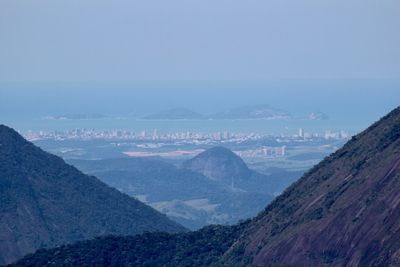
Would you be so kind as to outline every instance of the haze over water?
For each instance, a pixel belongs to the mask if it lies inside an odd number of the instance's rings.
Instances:
[[[344,130],[353,134],[359,132],[400,103],[400,95],[396,82],[370,81],[347,81],[337,82],[328,81],[302,81],[258,83],[252,82],[228,82],[146,83],[141,84],[101,83],[0,83],[0,118],[1,122],[24,131],[30,130],[39,131],[69,130],[79,128],[106,130],[115,129],[134,131],[151,131],[155,129],[161,132],[175,132],[184,131],[207,132],[224,131],[248,133],[253,132],[267,134],[294,134],[300,127],[311,132],[322,133],[326,130]],[[280,120],[180,120],[176,121],[150,120],[142,120],[143,116],[168,109],[179,107],[184,107],[206,115],[237,107],[264,104],[290,113],[295,118]],[[50,116],[60,116],[70,114],[100,114],[107,117],[100,119],[70,120],[50,120],[44,118]],[[323,112],[330,118],[326,120],[307,120],[311,112]]]
[[[123,129],[162,128],[166,130],[211,130],[280,132],[287,127],[292,128],[303,127],[318,130],[327,128],[359,131],[378,119],[400,103],[400,36],[398,32],[400,6],[398,1],[362,1],[358,0],[340,1],[276,1],[256,0],[252,1],[222,0],[187,1],[179,0],[132,1],[122,0],[53,1],[43,0],[32,2],[13,0],[0,3],[0,121],[18,129],[63,129],[87,127],[92,128],[119,128]],[[255,104],[266,104],[301,117],[317,110],[326,113],[331,120],[322,122],[183,122],[176,123],[136,121],[132,118],[174,107],[185,107],[204,114],[217,112],[236,107]],[[46,116],[96,113],[108,116],[130,118],[126,120],[108,120],[61,122],[40,120]]]

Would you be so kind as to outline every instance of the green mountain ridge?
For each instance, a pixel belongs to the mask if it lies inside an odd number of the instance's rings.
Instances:
[[[361,133],[354,137],[338,151],[327,157],[286,190],[253,219],[231,227],[206,227],[199,231],[167,236],[163,234],[139,235],[132,238],[114,237],[83,242],[50,250],[42,250],[26,257],[12,266],[74,266],[78,265],[103,266],[271,266],[400,266],[400,107],[396,109]]]
[[[264,175],[249,169],[242,159],[227,148],[219,147],[214,147],[203,152],[191,159],[183,163],[180,168],[159,158],[136,157],[99,160],[68,160],[68,162],[87,174],[94,175],[109,185],[120,190],[128,195],[136,197],[165,214],[175,221],[194,231],[208,224],[233,224],[241,220],[253,217],[271,201],[276,192],[282,192],[287,185],[296,178],[298,173],[289,173],[281,171],[280,175],[274,174]],[[200,168],[193,168],[196,164]]]
[[[153,209],[138,201],[109,187],[93,176],[84,175],[75,168],[67,164],[60,158],[43,151],[26,140],[11,128],[0,124],[0,264],[9,263],[42,247],[52,247],[107,234],[122,235],[132,235],[149,231],[160,231],[173,232],[186,231],[184,228]]]
[[[343,147],[325,159],[313,168],[274,201],[250,223],[242,235],[231,249],[220,262],[247,265],[246,259],[251,259],[252,265],[259,266],[371,266],[400,266],[400,260],[400,205],[400,108],[396,108],[386,116],[352,139]],[[235,251],[242,251],[238,255]]]

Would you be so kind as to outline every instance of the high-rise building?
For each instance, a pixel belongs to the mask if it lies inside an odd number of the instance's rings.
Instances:
[[[158,139],[157,131],[156,127],[153,132],[153,140]]]
[[[303,128],[299,128],[299,135],[298,133],[299,137],[302,137],[303,139],[304,135],[304,131]]]

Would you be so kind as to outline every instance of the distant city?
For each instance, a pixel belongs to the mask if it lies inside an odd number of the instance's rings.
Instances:
[[[36,142],[41,141],[65,142],[68,141],[105,141],[111,147],[118,147],[121,153],[128,156],[139,157],[155,156],[168,157],[185,157],[194,156],[200,153],[209,147],[221,145],[231,147],[234,152],[241,157],[246,158],[277,158],[286,156],[288,147],[292,151],[317,146],[322,148],[326,145],[330,146],[337,141],[341,142],[347,140],[350,136],[348,132],[343,130],[338,132],[334,132],[330,130],[326,130],[324,134],[306,132],[303,128],[299,128],[297,133],[292,135],[272,135],[256,133],[237,133],[228,131],[207,133],[197,132],[184,132],[162,133],[155,129],[152,131],[144,131],[135,132],[123,130],[106,130],[84,129],[77,129],[65,131],[29,131],[22,133],[26,139]],[[68,149],[63,151],[71,152],[72,150]],[[322,150],[318,147],[317,151]]]
[[[60,141],[69,139],[84,140],[102,139],[103,140],[130,140],[153,141],[183,141],[187,143],[199,144],[218,141],[223,142],[238,142],[251,141],[274,137],[279,142],[291,141],[296,140],[300,141],[304,140],[323,139],[336,139],[334,140],[348,139],[350,135],[347,131],[344,130],[337,132],[326,130],[324,134],[306,132],[303,128],[299,128],[298,133],[293,135],[272,135],[256,133],[237,133],[225,131],[221,132],[206,133],[198,132],[189,132],[161,133],[156,129],[150,132],[144,130],[139,132],[135,132],[123,130],[106,130],[84,129],[77,129],[65,131],[32,131],[20,132],[25,138],[31,141],[51,139]]]

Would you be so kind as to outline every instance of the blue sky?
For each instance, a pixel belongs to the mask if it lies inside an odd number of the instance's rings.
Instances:
[[[331,116],[376,119],[400,104],[400,15],[400,0],[340,0],[332,1],[310,0],[167,0],[109,0],[37,0],[33,1],[5,0],[0,2],[0,119],[18,116],[36,116],[91,112],[110,114],[124,114],[152,112],[181,105],[205,113],[243,105],[266,104],[295,113],[322,110]]]
[[[328,1],[306,0],[279,1],[259,0],[148,0],[144,1],[128,0],[63,0],[9,1],[0,1],[0,82],[99,82],[188,81],[244,81],[305,80],[400,80],[400,15],[400,1],[381,0],[377,1],[364,0]]]

